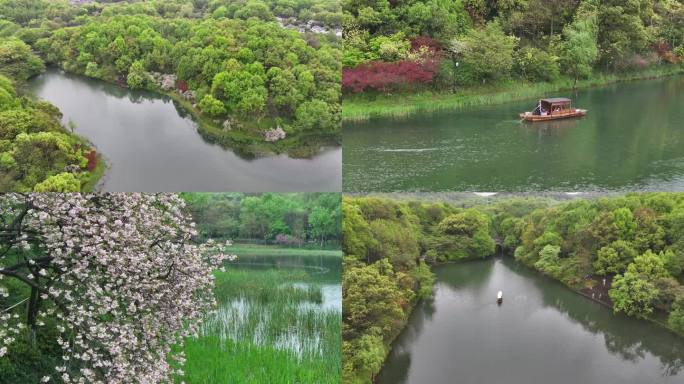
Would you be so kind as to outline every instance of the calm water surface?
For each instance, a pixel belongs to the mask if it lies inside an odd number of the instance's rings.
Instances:
[[[378,381],[382,384],[421,383],[440,384],[488,384],[495,383],[518,384],[543,383],[566,384],[684,384],[684,340],[649,323],[614,314],[608,309],[572,292],[560,284],[520,265],[511,259],[497,259],[441,266],[435,269],[437,280],[434,301],[419,304],[410,318],[407,328],[397,340]],[[500,307],[495,303],[497,290],[503,290],[504,302]]]
[[[251,159],[242,158],[235,153],[205,141],[197,131],[196,123],[185,113],[177,109],[170,98],[147,92],[131,91],[105,82],[66,74],[53,69],[31,81],[30,86],[33,93],[57,106],[64,113],[64,122],[75,122],[75,132],[89,139],[104,156],[109,166],[101,187],[105,191],[171,192],[184,191],[338,191],[341,186],[341,148],[325,148],[311,159],[295,159],[280,155]]]
[[[581,91],[574,95],[570,92],[557,94],[573,98],[576,106],[590,110],[585,118],[541,123],[520,123],[517,114],[534,108],[535,100],[431,114],[418,114],[406,119],[375,119],[361,123],[344,123],[343,171],[345,191],[436,191],[449,190],[472,191],[569,191],[684,190],[684,75],[665,79],[630,82]]]

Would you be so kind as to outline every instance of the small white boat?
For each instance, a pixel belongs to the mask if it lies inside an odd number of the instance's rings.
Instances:
[[[500,304],[502,303],[503,299],[503,295],[502,291],[498,291],[497,298],[497,303]]]

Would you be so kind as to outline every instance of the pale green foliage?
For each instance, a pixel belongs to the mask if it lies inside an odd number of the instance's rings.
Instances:
[[[44,70],[44,62],[34,54],[29,46],[19,39],[13,38],[7,39],[3,37],[0,41],[0,74],[8,77],[22,81],[26,80],[31,77],[36,75]]]
[[[525,47],[516,51],[514,56],[515,60],[515,67],[517,72],[524,78],[531,81],[552,81],[557,79],[560,75],[559,58],[537,48],[529,47]]]
[[[34,190],[36,192],[80,192],[80,180],[72,173],[68,173],[64,172],[56,175],[51,176],[42,182],[35,185]]]
[[[148,77],[146,73],[145,74],[145,69],[142,61],[138,60],[132,63],[129,70],[127,78],[127,85],[132,89],[136,89],[145,88],[148,83]]]
[[[684,334],[684,307],[682,302],[679,302],[674,305],[673,309],[670,313],[668,317],[668,325],[673,329],[681,334]]]
[[[474,29],[469,32],[463,40],[465,44],[465,49],[463,53],[464,61],[469,64],[482,80],[494,80],[509,77],[513,64],[513,53],[518,41],[516,37],[507,35],[502,30],[500,26],[497,22],[490,22],[482,29]]]
[[[622,275],[617,275],[613,281],[611,289],[609,291],[609,295],[613,303],[613,307],[616,312],[623,312],[630,316],[645,317],[653,312],[653,305],[659,293],[658,289],[650,282],[635,273],[629,271]]]
[[[546,274],[553,276],[557,276],[559,269],[559,261],[560,247],[552,245],[546,245],[539,253],[539,258],[537,262],[533,265],[538,269]]]
[[[632,248],[631,244],[623,240],[618,240],[607,246],[603,247],[598,251],[597,258],[593,265],[598,275],[617,274],[624,272],[627,267],[637,255],[636,251]]]
[[[597,15],[594,13],[589,13],[576,18],[574,22],[564,28],[563,33],[565,39],[561,46],[561,63],[563,70],[576,80],[587,77],[591,74],[593,66],[596,62],[598,58],[599,52],[597,41],[598,26],[597,25]]]
[[[199,101],[199,108],[205,113],[213,117],[217,117],[225,114],[226,110],[224,104],[219,100],[210,95],[206,95]]]
[[[379,36],[370,40],[369,44],[371,51],[370,59],[375,60],[379,59],[383,61],[389,61],[387,62],[402,60],[407,57],[411,48],[410,41],[406,39],[403,33],[399,32],[388,36]]]

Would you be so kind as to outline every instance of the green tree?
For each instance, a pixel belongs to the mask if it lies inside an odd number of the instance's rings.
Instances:
[[[629,242],[622,240],[617,240],[609,246],[602,247],[598,252],[597,258],[593,265],[598,275],[617,274],[623,273],[627,267],[634,259],[637,255],[637,253]]]
[[[674,306],[668,317],[668,325],[677,332],[684,335],[684,303],[680,299]]]
[[[317,100],[313,100],[302,103],[297,109],[295,115],[297,126],[304,130],[332,131],[336,126],[334,116],[329,105],[323,101]]]
[[[535,47],[525,47],[516,51],[514,55],[514,67],[516,72],[522,77],[531,81],[552,81],[558,78],[560,74],[560,68],[558,62],[559,58]]]
[[[469,32],[462,41],[465,43],[465,49],[463,53],[464,61],[472,67],[482,81],[503,79],[509,77],[513,66],[513,53],[518,41],[515,37],[506,35],[497,22],[490,22],[482,29],[474,29]]]
[[[44,64],[42,60],[35,55],[27,44],[16,38],[2,38],[0,41],[0,74],[10,78],[23,81],[38,74],[44,70]]]
[[[630,316],[645,317],[653,312],[653,305],[659,293],[658,289],[650,282],[644,279],[639,274],[628,271],[621,275],[616,275],[613,281],[611,289],[609,291],[609,296],[613,303],[613,307],[616,312],[623,312]]]
[[[36,192],[80,192],[80,188],[81,184],[80,181],[75,174],[63,172],[49,177],[42,182],[35,185],[34,190]]]
[[[373,328],[378,328],[384,334],[389,334],[397,328],[396,319],[402,318],[404,314],[401,304],[408,299],[409,292],[401,290],[393,279],[394,273],[391,265],[388,260],[384,259],[368,266],[347,268],[343,276],[343,330],[345,339],[352,339],[362,335]]]
[[[331,212],[323,207],[318,206],[313,208],[308,217],[308,221],[310,226],[310,232],[313,238],[319,240],[322,247],[326,239],[330,236],[335,236],[335,229],[338,227],[335,222],[338,219],[332,215]]]
[[[132,89],[136,89],[145,88],[147,85],[147,76],[142,60],[137,60],[132,63],[129,70],[127,78],[127,85]]]
[[[614,224],[617,229],[618,235],[623,239],[629,239],[633,237],[637,228],[637,224],[634,218],[632,211],[629,208],[623,207],[618,209],[614,211],[613,210]]]
[[[210,95],[206,95],[199,101],[199,107],[202,111],[210,116],[214,117],[218,117],[224,115],[226,111],[224,104],[219,100]]]

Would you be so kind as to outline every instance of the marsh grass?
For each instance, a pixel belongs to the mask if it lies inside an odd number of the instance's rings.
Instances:
[[[184,382],[191,383],[339,383],[341,375],[341,314],[340,310],[322,309],[323,297],[321,283],[326,279],[308,271],[292,268],[274,269],[229,268],[224,272],[215,272],[215,293],[219,306],[218,310],[206,316],[198,338],[186,340],[185,348],[186,358]]]
[[[423,112],[433,112],[478,106],[500,104],[513,101],[537,98],[555,92],[573,90],[574,79],[563,78],[549,83],[531,83],[515,81],[494,85],[469,88],[463,88],[455,93],[437,93],[428,91],[417,93],[400,93],[392,95],[349,95],[343,99],[342,119],[348,121],[362,121],[377,117],[389,117],[400,118]],[[616,74],[597,74],[587,79],[579,80],[575,89],[589,88],[624,81],[654,78],[679,74],[683,73],[684,69],[678,66],[662,66],[641,71]]]
[[[271,245],[247,244],[235,244],[226,249],[227,252],[241,256],[298,256],[296,257],[307,256],[342,257],[342,251],[333,249],[316,249],[294,248],[287,248]]]
[[[300,359],[289,351],[276,349],[272,347],[258,346],[248,342],[236,342],[215,337],[202,337],[187,344],[185,349],[188,360],[186,364],[186,372],[185,382],[196,384],[238,383],[242,384],[285,383],[307,383],[336,384],[340,382],[339,356],[331,356],[326,359]]]

